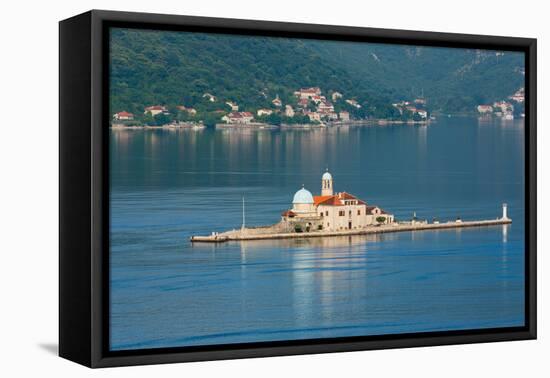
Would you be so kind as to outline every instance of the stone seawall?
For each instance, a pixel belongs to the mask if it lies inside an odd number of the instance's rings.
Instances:
[[[265,130],[278,129],[279,126],[263,123],[252,122],[250,123],[219,123],[215,125],[215,129],[226,129],[224,130],[230,129],[261,130]]]
[[[229,241],[275,239],[303,238],[326,237],[336,236],[378,234],[395,232],[418,231],[445,229],[492,226],[507,224],[513,223],[510,218],[499,218],[491,220],[463,221],[454,221],[442,223],[395,223],[387,225],[377,226],[372,226],[360,229],[333,231],[315,231],[299,233],[294,232],[290,233],[276,232],[276,227],[271,228],[271,226],[258,228],[265,230],[271,229],[275,232],[246,232],[250,229],[236,230],[204,236],[193,236],[189,239],[193,242],[200,242],[217,243]]]

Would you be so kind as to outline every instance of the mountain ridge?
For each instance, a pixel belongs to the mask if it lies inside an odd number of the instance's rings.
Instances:
[[[431,110],[446,113],[475,111],[475,105],[504,99],[524,84],[524,58],[521,53],[365,43],[199,33],[121,29],[114,28],[111,33],[110,56],[110,101],[111,113],[123,110],[142,115],[145,106],[160,104],[172,106],[183,105],[211,111],[224,106],[225,101],[237,102],[242,110],[254,111],[261,107],[269,107],[273,98],[278,95],[286,104],[292,101],[294,91],[302,87],[320,86],[325,93],[337,91],[366,105],[369,113],[377,108],[390,106],[394,102],[424,96]],[[207,104],[202,96],[207,92],[215,95],[220,100],[215,104]]]

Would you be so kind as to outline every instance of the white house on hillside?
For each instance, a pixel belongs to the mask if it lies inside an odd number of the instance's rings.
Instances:
[[[165,106],[159,105],[153,105],[155,106],[150,106],[145,108],[144,114],[151,113],[152,117],[153,116],[163,113],[166,114],[168,114],[168,110]]]
[[[271,115],[273,112],[273,110],[265,108],[262,108],[257,110],[257,115],[260,116],[267,115]]]
[[[339,99],[343,97],[342,93],[336,91],[332,93],[331,97],[333,102],[335,102]]]
[[[116,113],[113,115],[113,119],[122,121],[125,120],[133,120],[134,118],[134,114],[125,111],[121,111],[121,112]]]
[[[291,105],[286,105],[285,108],[285,116],[289,117],[293,117],[295,114],[294,110]]]
[[[254,118],[252,113],[248,112],[232,112],[222,117],[222,120],[226,122],[226,123],[237,124],[247,124],[251,122]]]
[[[209,93],[204,93],[202,97],[207,99],[207,100],[211,102],[215,102],[216,101],[216,97],[213,95]]]
[[[239,110],[239,106],[235,103],[230,101],[227,101],[226,104],[227,105],[231,108],[231,111],[236,112]]]
[[[275,99],[272,100],[272,104],[277,107],[281,107],[282,106],[282,102],[278,95],[277,95]]]

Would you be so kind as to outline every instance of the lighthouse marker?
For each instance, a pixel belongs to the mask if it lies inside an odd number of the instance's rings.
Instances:
[[[507,213],[507,203],[503,203],[502,206],[502,219],[504,220],[508,220]]]

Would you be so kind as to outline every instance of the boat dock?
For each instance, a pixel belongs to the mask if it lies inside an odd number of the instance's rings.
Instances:
[[[216,233],[206,236],[191,236],[190,242],[213,243],[221,243],[229,241],[263,240],[274,239],[308,238],[342,236],[378,234],[398,232],[453,229],[505,225],[513,222],[508,216],[491,220],[484,220],[464,221],[458,220],[439,223],[437,222],[430,223],[426,222],[411,222],[401,223],[397,222],[386,225],[371,226],[359,229],[347,229],[335,231],[322,231],[282,233],[275,233],[253,234],[246,232],[246,229],[229,232],[225,232],[220,234]]]

